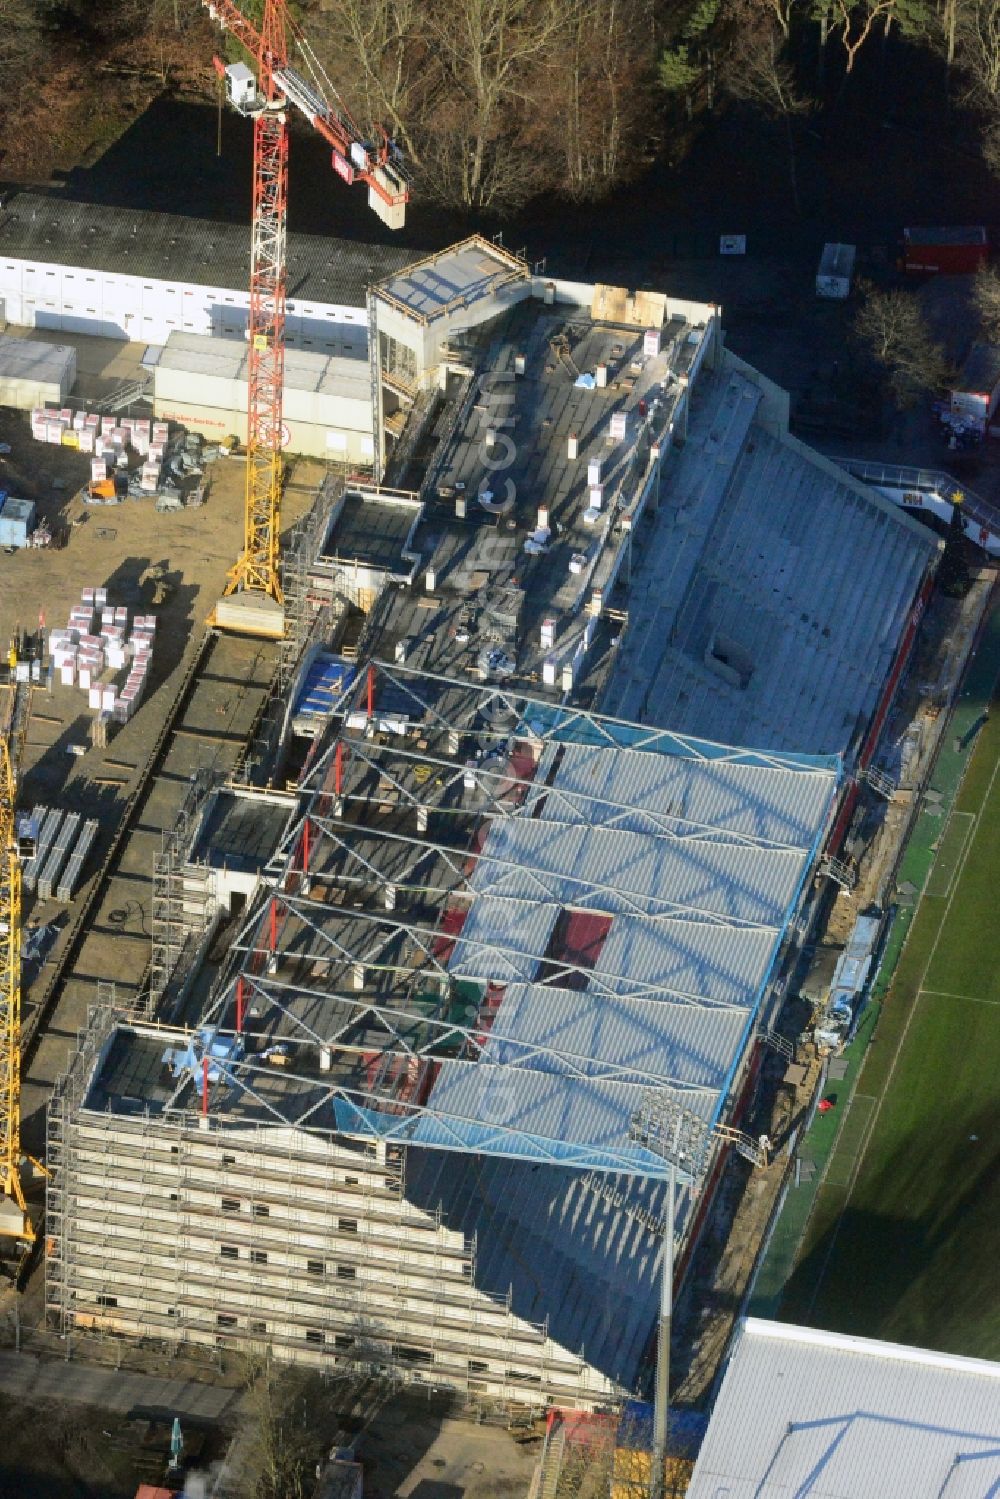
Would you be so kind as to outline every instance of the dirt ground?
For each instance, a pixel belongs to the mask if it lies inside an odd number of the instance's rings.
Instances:
[[[13,449],[0,463],[0,485],[37,502],[39,515],[69,535],[65,547],[0,554],[0,646],[4,650],[13,630],[61,627],[84,585],[109,586],[109,601],[157,615],[157,631],[149,689],[135,717],[113,735],[106,749],[90,748],[91,710],[81,689],[59,685],[35,689],[26,743],[19,800],[22,806],[55,806],[99,817],[100,829],[77,901],[84,895],[160,733],[181,680],[186,650],[201,633],[242,540],[244,468],[240,460],[218,460],[207,473],[207,500],[203,508],[158,514],[149,500],[127,500],[119,506],[85,507],[75,496],[89,475],[88,459],[70,450],[33,441],[26,414],[0,409],[0,439]],[[39,1150],[45,1097],[94,995],[96,979],[135,979],[150,955],[149,898],[153,860],[187,778],[203,764],[218,762],[223,770],[248,730],[272,666],[267,642],[222,641],[186,712],[184,735],[175,745],[126,850],[128,862],[93,922],[94,935],[83,955],[87,981],[67,1015],[52,1016],[24,1081],[23,1114],[30,1149]],[[75,906],[26,896],[25,920],[57,926],[59,933],[42,970],[26,972],[22,1014],[30,1027],[40,995],[70,929]],[[292,467],[283,520],[290,528],[307,507],[326,469],[314,460],[300,460]],[[169,590],[164,602],[154,607],[152,584],[139,581],[147,568],[160,565]]]
[[[526,1495],[539,1450],[537,1443],[520,1446],[506,1430],[445,1416],[436,1419],[430,1406],[413,1397],[397,1397],[382,1409],[359,1441],[357,1453],[365,1468],[365,1491],[370,1499],[488,1499],[520,1499]]]

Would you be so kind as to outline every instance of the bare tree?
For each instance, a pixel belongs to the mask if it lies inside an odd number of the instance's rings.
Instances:
[[[983,266],[975,277],[973,294],[974,304],[979,320],[981,334],[984,341],[1000,346],[1000,271],[990,266]]]
[[[430,45],[424,23],[425,6],[417,0],[325,0],[321,10],[310,20],[310,41],[353,112],[365,125],[382,125],[398,138],[414,166],[419,166],[420,155],[415,130],[442,74]]]
[[[796,213],[800,211],[796,152],[793,120],[811,109],[811,102],[799,93],[792,65],[785,50],[785,33],[773,15],[773,6],[741,5],[741,22],[730,50],[724,74],[727,91],[734,97],[750,103],[767,115],[783,121],[787,144],[790,184]]]
[[[930,12],[926,0],[831,0],[829,11],[832,18],[832,29],[839,37],[846,56],[846,72],[852,72],[859,53],[880,24],[886,35],[895,23],[905,35],[915,35],[926,29],[930,22]]]
[[[641,149],[649,128],[649,102],[653,73],[653,19],[649,0],[584,0],[575,9],[565,27],[565,43],[545,57],[536,71],[533,92],[541,107],[543,126],[550,138],[554,155],[564,161],[563,189],[575,197],[593,196],[633,172],[641,162]]]
[[[995,0],[951,0],[954,10],[955,58],[966,84],[966,98],[989,112],[995,122],[1000,106],[1000,7]]]
[[[531,78],[541,62],[561,49],[582,0],[428,0],[423,10],[429,41],[442,70],[441,88],[420,129],[420,153],[427,183],[441,196],[472,209],[525,200],[547,180],[541,155],[546,134],[540,129],[538,102],[531,90]]]
[[[897,289],[881,291],[868,284],[859,286],[860,303],[853,322],[853,333],[856,341],[886,373],[888,386],[899,408],[911,407],[925,393],[938,390],[945,384],[949,371],[943,350],[930,333],[918,301],[913,293]]]

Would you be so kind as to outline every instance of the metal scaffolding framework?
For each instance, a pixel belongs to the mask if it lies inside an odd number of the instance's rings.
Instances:
[[[554,943],[559,920],[575,913],[610,926],[613,915],[641,923],[643,933],[760,952],[765,981],[792,910],[784,896],[768,920],[742,915],[725,892],[698,900],[604,879],[598,871],[527,870],[491,851],[494,826],[541,822],[561,834],[570,823],[636,832],[658,848],[791,867],[795,897],[812,864],[835,791],[840,766],[832,759],[749,752],[539,702],[504,688],[469,684],[373,662],[361,671],[336,706],[334,730],[305,780],[299,810],[233,944],[230,962],[201,1021],[206,1071],[182,1073],[166,1109],[189,1107],[193,1089],[205,1112],[240,1113],[287,1126],[477,1153],[696,1184],[704,1175],[741,1060],[753,1047],[756,1020],[753,994],[730,994],[725,984],[676,982],[625,957],[597,964]],[[643,1028],[669,1014],[724,1042],[726,1077],[708,1081],[667,1046],[581,1047],[554,1034],[532,1038],[498,1020],[506,992],[532,999],[539,984],[555,1003],[597,997]],[[721,784],[735,772],[767,786],[726,823],[621,793],[622,771],[667,763]],[[618,768],[609,792],[563,785],[560,766],[570,748],[598,751]],[[653,1125],[655,1098],[685,1112],[682,1147],[671,1155]],[[506,922],[471,935],[465,920],[475,909],[500,911]],[[526,900],[492,894],[486,866],[494,883],[516,876],[528,882]],[[796,826],[782,807],[804,796],[812,809]]]

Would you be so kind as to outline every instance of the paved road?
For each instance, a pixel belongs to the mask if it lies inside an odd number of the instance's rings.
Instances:
[[[212,1422],[234,1419],[243,1396],[240,1391],[183,1379],[158,1378],[130,1371],[99,1368],[80,1363],[45,1359],[30,1353],[0,1352],[0,1391],[35,1402],[46,1400],[71,1401],[126,1415],[134,1414]]]

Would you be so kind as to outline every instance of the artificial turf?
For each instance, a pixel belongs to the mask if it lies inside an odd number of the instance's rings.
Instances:
[[[783,1316],[794,1310],[816,1326],[1000,1360],[1000,1281],[996,1269],[1000,1214],[1000,901],[996,898],[1000,859],[1000,714],[983,726],[957,807],[978,817],[959,862],[956,836],[942,840],[957,852],[947,883],[928,887],[909,932],[872,1047],[858,1082],[858,1094],[883,1099],[851,1190],[831,1191],[827,1211],[816,1215],[783,1305]]]

